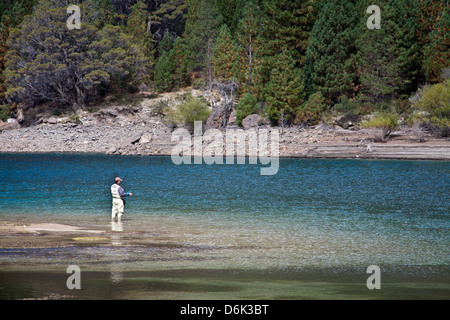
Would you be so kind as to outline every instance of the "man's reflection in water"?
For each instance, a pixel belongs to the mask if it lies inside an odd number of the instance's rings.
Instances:
[[[111,222],[111,230],[114,231],[119,232],[123,232],[123,222],[119,221],[115,221]],[[113,244],[114,246],[114,243]]]
[[[123,267],[121,266],[121,262],[123,259],[122,254],[122,250],[113,250],[109,253],[111,254],[110,273],[110,277],[113,284],[119,284],[123,279]],[[112,246],[120,248],[122,245],[121,235],[116,233],[111,235],[111,242]],[[123,223],[118,221],[112,221],[111,224],[111,230],[114,232],[123,232]]]

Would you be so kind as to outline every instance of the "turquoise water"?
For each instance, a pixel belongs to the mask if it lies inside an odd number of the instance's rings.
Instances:
[[[261,176],[259,165],[174,165],[169,157],[153,157],[55,154],[0,154],[0,178],[2,182],[0,221],[29,223],[59,223],[107,231],[110,242],[61,248],[16,250],[0,249],[0,285],[14,283],[14,272],[20,272],[22,280],[31,271],[56,273],[69,264],[75,264],[86,270],[85,279],[102,282],[108,295],[88,290],[76,293],[82,297],[125,298],[343,298],[368,297],[366,268],[370,265],[379,265],[392,290],[382,289],[382,298],[403,297],[421,297],[420,292],[431,298],[450,298],[449,268],[450,220],[450,162],[281,159],[279,172],[274,176]],[[124,177],[123,188],[135,195],[126,201],[125,221],[120,226],[110,223],[111,202],[109,188],[115,176]],[[44,293],[35,287],[24,293],[4,293],[3,298],[34,296],[60,290],[53,287]],[[116,289],[117,282],[121,283],[127,290]],[[212,290],[205,282],[216,284]],[[141,283],[152,283],[146,287]]]

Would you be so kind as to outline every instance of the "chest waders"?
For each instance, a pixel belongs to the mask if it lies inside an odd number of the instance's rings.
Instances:
[[[114,183],[111,187],[112,201],[112,220],[115,220],[116,216],[117,216],[119,220],[123,216],[124,210],[125,201],[124,200],[120,195],[118,191],[120,187],[119,185],[115,184]]]

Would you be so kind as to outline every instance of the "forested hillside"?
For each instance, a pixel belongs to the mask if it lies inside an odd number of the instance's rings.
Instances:
[[[234,90],[238,124],[248,115],[259,112],[273,124],[315,124],[333,111],[355,117],[363,115],[394,113],[411,121],[425,121],[439,129],[442,135],[448,135],[450,124],[449,79],[450,51],[450,18],[448,0],[407,0],[395,1],[339,0],[331,1],[309,0],[296,1],[274,0],[3,0],[0,6],[0,117],[4,120],[15,115],[17,108],[31,108],[43,103],[56,103],[73,110],[90,106],[100,98],[110,95],[120,95],[139,91],[166,92],[189,86],[204,89],[220,86]],[[66,12],[69,5],[79,5],[81,28],[69,28],[67,22],[74,12]],[[366,11],[373,3],[380,8],[380,28],[368,28],[368,20],[374,13]]]

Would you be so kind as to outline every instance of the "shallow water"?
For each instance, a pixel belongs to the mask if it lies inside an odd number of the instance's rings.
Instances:
[[[0,195],[1,210],[0,220],[24,223],[59,223],[107,231],[107,241],[92,242],[86,241],[60,248],[22,248],[0,249],[0,299],[11,299],[57,295],[70,298],[142,299],[278,299],[431,298],[450,298],[449,265],[450,224],[449,195],[450,164],[446,162],[420,161],[316,160],[282,159],[276,176],[260,176],[259,165],[174,165],[169,157],[152,157],[50,154],[1,154],[0,159],[0,176],[4,187]],[[111,223],[109,188],[115,175],[124,177],[123,188],[135,195],[127,199],[125,218],[122,224]],[[83,290],[66,289],[66,268],[70,265],[79,265],[82,271]],[[368,290],[366,268],[371,265],[379,265],[382,273],[382,290]],[[69,241],[72,235],[64,235]]]

